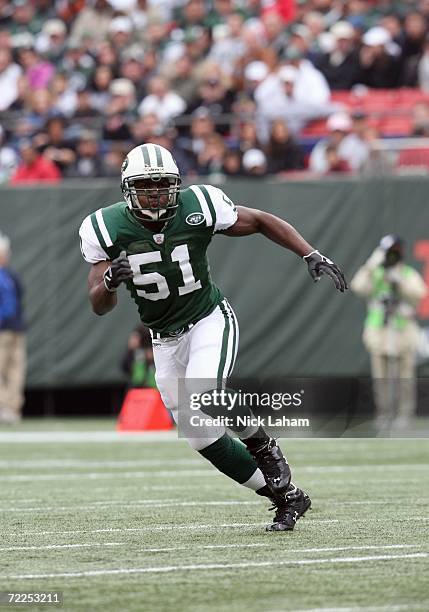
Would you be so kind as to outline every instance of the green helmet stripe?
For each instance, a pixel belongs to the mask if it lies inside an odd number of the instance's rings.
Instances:
[[[150,159],[148,149],[146,145],[142,145],[141,148],[143,155],[144,165],[150,167]]]
[[[156,155],[156,162],[158,167],[163,167],[162,152],[159,146],[160,145],[153,145],[155,149]]]

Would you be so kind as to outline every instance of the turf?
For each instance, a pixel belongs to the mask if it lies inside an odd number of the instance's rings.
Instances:
[[[429,610],[428,573],[428,547],[429,453],[427,440],[396,439],[283,440],[283,446],[294,469],[294,480],[312,496],[313,508],[291,533],[266,533],[263,526],[273,514],[267,511],[267,502],[219,475],[181,441],[132,438],[79,438],[83,423],[76,423],[76,436],[62,441],[60,434],[65,424],[44,422],[39,432],[51,428],[51,437],[16,437],[21,428],[7,434],[0,433],[0,590],[61,590],[64,594],[64,610],[150,611],[237,612],[331,609],[381,610]],[[101,425],[104,430],[114,429],[112,422]]]

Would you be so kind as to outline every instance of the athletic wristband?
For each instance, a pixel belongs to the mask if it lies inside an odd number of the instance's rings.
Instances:
[[[106,289],[109,293],[115,293],[117,292],[117,288],[118,287],[114,288],[109,287],[107,282],[106,281],[108,278],[110,274],[111,270],[110,266],[109,268],[107,268],[103,275],[103,279],[104,285]]]

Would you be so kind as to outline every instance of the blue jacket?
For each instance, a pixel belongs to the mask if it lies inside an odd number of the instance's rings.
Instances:
[[[0,331],[11,331],[22,332],[24,329],[24,325],[22,309],[22,295],[23,293],[22,286],[17,277],[7,267],[0,267]]]

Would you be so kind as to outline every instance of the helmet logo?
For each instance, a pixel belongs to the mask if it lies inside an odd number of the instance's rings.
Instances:
[[[203,223],[205,219],[204,215],[200,213],[190,213],[186,218],[186,223],[190,225],[199,225]]]
[[[126,157],[123,162],[121,168],[121,172],[123,172],[127,169],[129,162],[128,157]]]

